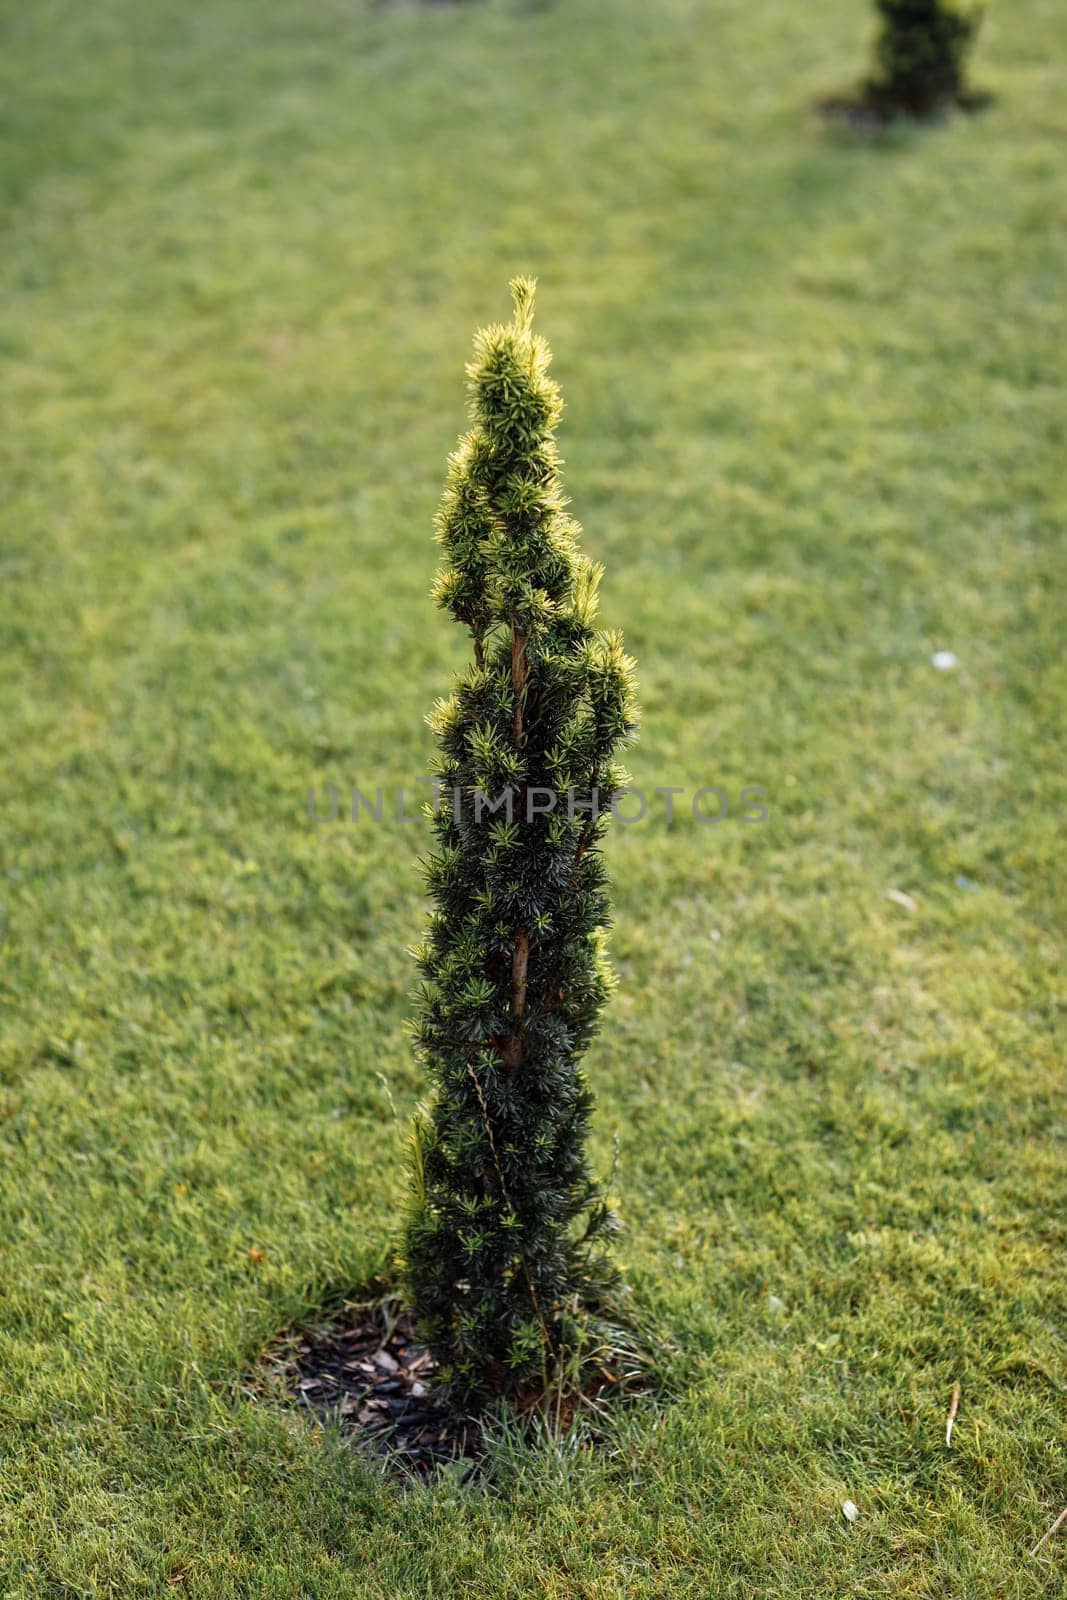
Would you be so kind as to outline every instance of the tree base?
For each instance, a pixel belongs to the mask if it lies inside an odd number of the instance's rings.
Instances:
[[[286,1330],[272,1344],[246,1389],[253,1397],[297,1408],[323,1424],[331,1425],[380,1467],[425,1479],[444,1468],[464,1481],[484,1475],[493,1439],[509,1423],[535,1439],[538,1434],[560,1437],[580,1429],[587,1444],[597,1443],[611,1409],[653,1388],[652,1373],[623,1329],[616,1352],[602,1348],[576,1384],[534,1385],[509,1402],[499,1400],[477,1412],[462,1412],[439,1390],[437,1361],[416,1335],[414,1319],[394,1293],[377,1284],[378,1296],[347,1300],[330,1321]]]
[[[954,110],[974,114],[992,104],[993,97],[989,92],[967,90],[957,95],[922,105],[895,99],[885,90],[876,86],[867,85],[852,93],[826,96],[816,102],[816,109],[827,120],[839,122],[860,130],[876,130],[902,122],[933,124],[943,122]]]

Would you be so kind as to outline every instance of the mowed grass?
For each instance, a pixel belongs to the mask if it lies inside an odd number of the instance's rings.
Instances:
[[[1062,523],[1063,18],[1054,0],[994,5],[974,69],[996,100],[983,115],[865,137],[820,125],[811,105],[861,72],[870,28],[864,0],[592,0],[456,6],[42,0],[7,12],[4,56],[2,723],[0,1562],[3,1595],[359,1600],[1030,1596],[1063,1594],[1067,1537],[1029,1553],[1066,1500],[1064,1083],[1057,1014],[1064,853]],[[767,822],[666,823],[664,802],[611,841],[621,986],[590,1059],[602,1170],[618,1135],[623,1259],[637,1299],[679,1349],[679,1395],[620,1424],[610,1450],[516,1457],[492,1493],[382,1481],[331,1436],[246,1398],[239,1382],[273,1333],[363,1280],[394,1252],[404,1199],[407,1121],[424,1088],[405,1035],[423,827],[309,822],[307,788],[412,785],[431,753],[423,716],[463,658],[463,640],[426,598],[438,554],[429,536],[445,455],[464,423],[462,369],[475,325],[504,315],[513,272],[534,273],[568,408],[561,443],[587,550],[607,564],[602,614],[639,657],[644,731],[629,766],[642,787],[766,787]],[[944,1423],[954,1382],[963,1396],[950,1449]]]

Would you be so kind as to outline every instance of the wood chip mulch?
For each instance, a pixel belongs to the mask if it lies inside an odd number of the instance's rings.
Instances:
[[[432,1394],[435,1359],[417,1339],[410,1316],[386,1317],[378,1306],[347,1306],[345,1318],[328,1327],[298,1332],[282,1367],[288,1386],[298,1403],[324,1420],[338,1421],[345,1432],[358,1436],[376,1454],[425,1476],[441,1465],[467,1457],[473,1462],[482,1452],[482,1439],[477,1424]]]

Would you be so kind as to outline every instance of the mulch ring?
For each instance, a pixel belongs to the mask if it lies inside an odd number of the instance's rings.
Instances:
[[[413,1318],[388,1287],[371,1300],[380,1285],[373,1285],[366,1299],[346,1301],[330,1322],[295,1327],[275,1338],[258,1370],[245,1379],[244,1392],[251,1398],[283,1400],[324,1423],[336,1426],[351,1443],[378,1460],[381,1466],[425,1478],[443,1468],[468,1483],[486,1471],[488,1440],[480,1418],[460,1411],[434,1390],[438,1364],[416,1335]],[[557,1436],[578,1426],[584,1443],[599,1443],[609,1408],[650,1394],[664,1385],[649,1348],[617,1322],[600,1321],[598,1346],[591,1349],[580,1390],[546,1393],[543,1384],[535,1384],[512,1403],[519,1424],[543,1422]],[[659,1334],[656,1348],[676,1353]]]
[[[324,1422],[334,1423],[391,1466],[405,1467],[417,1475],[427,1476],[437,1467],[466,1458],[473,1464],[483,1452],[483,1441],[477,1423],[431,1393],[437,1364],[428,1349],[417,1341],[411,1317],[386,1303],[346,1304],[340,1317],[328,1326],[300,1329],[284,1337],[281,1350],[269,1359],[296,1403]]]

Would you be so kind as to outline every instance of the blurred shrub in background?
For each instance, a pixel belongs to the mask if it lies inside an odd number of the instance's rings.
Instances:
[[[875,0],[882,23],[875,48],[876,70],[867,87],[871,99],[880,109],[926,115],[965,98],[965,67],[985,8],[982,0]]]

